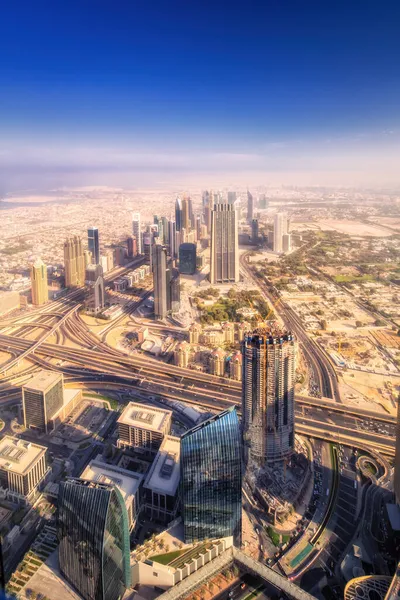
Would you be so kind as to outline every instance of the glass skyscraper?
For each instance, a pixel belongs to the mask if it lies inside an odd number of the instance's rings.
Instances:
[[[130,587],[129,531],[127,510],[119,490],[113,485],[72,478],[60,483],[59,498],[58,532],[59,542],[59,559],[60,569],[65,578],[71,583],[85,600],[119,600],[124,595],[126,588]]]
[[[198,425],[184,434],[181,439],[181,495],[185,542],[190,543],[198,540],[219,538],[233,536],[235,545],[240,545],[241,537],[241,488],[242,484],[241,469],[241,439],[239,422],[236,410],[232,407]]]
[[[90,227],[88,230],[88,249],[92,255],[92,260],[95,265],[100,264],[100,256],[99,237],[99,233],[98,228],[94,227]]]
[[[187,274],[191,275],[195,273],[196,269],[196,245],[193,243],[184,243],[179,246],[179,272],[182,274]]]

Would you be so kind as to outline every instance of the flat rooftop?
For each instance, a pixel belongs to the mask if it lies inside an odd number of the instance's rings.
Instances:
[[[24,383],[23,389],[32,390],[41,392],[45,392],[54,385],[62,378],[62,374],[52,371],[42,370],[25,384]]]
[[[46,452],[47,448],[31,442],[9,436],[6,436],[0,440],[0,468],[4,470],[16,473],[24,476]]]
[[[141,404],[130,402],[122,413],[117,422],[142,429],[147,429],[152,431],[163,432],[167,420],[172,419],[172,411],[158,408],[145,406]]]
[[[149,488],[158,493],[174,496],[180,481],[180,438],[173,436],[165,436],[148,474],[145,481],[144,487]]]
[[[114,465],[110,465],[97,460],[92,460],[86,467],[81,475],[81,478],[98,483],[102,483],[115,484],[118,488],[125,502],[127,502],[130,496],[135,495],[144,477],[143,475],[122,468]]]

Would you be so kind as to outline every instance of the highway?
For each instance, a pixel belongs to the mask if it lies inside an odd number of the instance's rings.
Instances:
[[[279,315],[287,329],[292,332],[300,343],[305,357],[311,367],[315,379],[322,396],[340,401],[340,396],[337,375],[333,366],[329,358],[323,350],[308,335],[294,311],[285,303],[281,300],[279,304],[279,308],[274,309]],[[255,276],[253,271],[248,264],[248,253],[240,255],[240,265],[243,272],[247,277],[251,279],[271,305],[273,306],[277,299],[272,297],[268,291],[264,282]]]

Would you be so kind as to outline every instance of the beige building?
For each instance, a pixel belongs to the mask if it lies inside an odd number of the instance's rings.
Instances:
[[[198,323],[194,323],[190,326],[189,331],[189,338],[190,344],[198,344],[200,340],[200,337],[202,332],[202,328],[200,324]]]
[[[85,258],[83,250],[81,238],[77,236],[66,239],[64,243],[64,255],[65,277],[65,287],[79,287],[84,285],[85,279]]]
[[[210,358],[210,373],[214,375],[222,377],[225,371],[225,360],[226,356],[224,351],[220,347],[211,353]]]
[[[40,306],[44,304],[48,301],[48,291],[47,268],[46,266],[39,257],[32,266],[31,264],[30,272],[32,300],[32,304],[36,306]]]
[[[117,422],[119,432],[118,447],[124,447],[131,448],[144,453],[156,453],[160,446],[165,435],[170,435],[172,419],[172,411],[162,409],[154,407],[148,407],[141,404],[130,402],[122,413]]]
[[[47,452],[47,448],[30,442],[9,436],[5,436],[0,442],[0,486],[29,500],[33,496],[39,485],[45,477],[48,470],[46,458]]]
[[[162,520],[165,524],[176,518],[179,502],[180,462],[180,438],[169,435],[164,437],[163,441],[149,471],[144,484],[145,508],[147,515],[152,519]]]
[[[190,346],[186,341],[182,341],[184,342],[179,343],[176,348],[174,352],[175,363],[178,367],[183,368],[188,367],[189,362],[190,350]]]
[[[234,324],[230,322],[226,322],[222,324],[222,329],[224,336],[224,342],[228,344],[233,344],[234,342]]]
[[[26,428],[33,428],[46,433],[54,428],[52,420],[57,413],[62,409],[64,402],[63,379],[62,374],[52,371],[46,371],[44,370],[31,378],[22,388],[22,392],[24,419],[24,424]]]
[[[210,281],[213,285],[217,284],[232,283],[239,282],[239,258],[238,235],[238,224],[237,213],[233,205],[226,202],[216,202],[211,213],[211,233],[210,256]]]
[[[236,352],[231,356],[229,364],[230,377],[235,380],[237,381],[241,381],[242,379],[242,356],[240,352]]]
[[[129,530],[131,531],[135,528],[141,508],[141,487],[144,477],[143,475],[131,471],[117,466],[108,464],[98,460],[92,460],[87,466],[81,475],[81,478],[98,483],[114,484],[119,490],[125,503],[127,509]]]

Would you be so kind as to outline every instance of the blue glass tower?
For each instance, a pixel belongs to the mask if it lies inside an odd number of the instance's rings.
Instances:
[[[73,585],[85,600],[120,600],[130,585],[129,533],[127,510],[119,490],[114,485],[71,478],[60,484],[59,497],[58,531],[59,543],[59,559],[60,569],[65,578]]]
[[[233,536],[235,545],[241,545],[241,512],[242,508],[241,495],[242,478],[241,473],[241,438],[239,421],[236,411],[233,407],[209,419],[183,434],[181,441],[181,495],[185,542],[188,543],[209,538],[213,539]]]
[[[95,265],[100,264],[100,256],[99,237],[99,233],[98,228],[94,227],[90,227],[88,230],[88,249],[92,255],[92,260]]]

